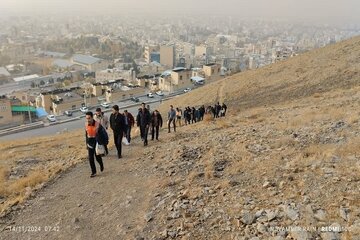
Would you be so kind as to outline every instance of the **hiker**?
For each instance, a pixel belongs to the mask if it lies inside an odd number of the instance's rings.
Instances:
[[[222,108],[222,117],[226,117],[225,116],[227,109],[227,105],[226,107],[225,103],[223,103],[222,106],[221,110]]]
[[[125,122],[126,128],[125,126],[125,131],[124,131],[126,139],[127,139],[128,143],[130,143],[131,139],[131,131],[132,127],[134,127],[135,120],[134,119],[133,115],[129,112],[126,110],[124,110]]]
[[[151,120],[151,116],[149,111],[146,107],[145,109],[145,103],[142,103],[141,108],[140,108],[136,119],[137,125],[140,129],[140,133],[141,137],[144,142],[144,146],[146,146],[148,145],[148,141],[147,140],[149,127]]]
[[[215,114],[216,116],[214,117],[219,118],[220,116],[221,106],[219,102],[217,102],[217,104],[215,106]]]
[[[97,108],[94,116],[94,120],[98,122],[107,130],[109,125],[109,121],[107,116],[102,112],[101,108]],[[105,151],[105,155],[108,155],[109,151],[108,153],[108,148],[107,143],[105,146],[104,144]]]
[[[196,122],[199,122],[200,120],[200,110],[199,109],[195,109],[195,118]]]
[[[119,112],[119,107],[118,105],[114,105],[112,108],[112,113],[110,116],[110,126],[113,131],[114,137],[114,141],[115,147],[116,145],[118,159],[121,159],[122,157],[122,140],[125,128],[125,119],[124,115]]]
[[[186,113],[185,122],[187,122],[187,124],[190,124],[191,118],[191,110],[189,106],[186,108]]]
[[[86,121],[85,124],[85,132],[86,142],[88,153],[88,157],[91,169],[91,173],[90,178],[95,177],[97,172],[96,170],[95,159],[99,163],[101,173],[104,169],[104,167],[101,155],[100,154],[96,154],[96,145],[103,145],[108,144],[108,137],[106,131],[99,122],[95,121],[93,117],[93,113],[91,112],[87,112],[85,116]]]
[[[176,125],[175,121],[176,117],[176,112],[174,108],[173,109],[173,105],[170,105],[170,109],[168,113],[168,133],[170,133],[170,127],[171,123],[173,123],[174,131],[175,133],[176,131]]]
[[[151,120],[151,124],[152,132],[151,130],[152,134],[151,132],[152,137],[151,140],[154,140],[154,134],[156,138],[156,140],[158,140],[159,134],[159,128],[161,128],[163,124],[162,116],[161,115],[158,110],[156,110],[152,113]]]
[[[202,121],[204,117],[205,111],[205,106],[203,105],[199,108],[199,112],[200,118],[199,116],[199,121]]]
[[[191,123],[196,123],[196,111],[195,107],[192,107],[191,112]]]
[[[181,127],[181,120],[182,114],[182,110],[178,108],[176,108],[176,124]]]
[[[185,109],[183,113],[184,121],[185,125],[189,124],[188,123],[187,121],[188,117],[188,113],[189,115],[188,110],[186,106]]]

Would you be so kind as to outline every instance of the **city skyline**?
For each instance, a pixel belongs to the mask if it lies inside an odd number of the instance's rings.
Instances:
[[[134,1],[126,0],[105,0],[101,1],[87,0],[79,0],[75,1],[65,0],[52,0],[51,2],[43,0],[21,0],[17,1],[7,0],[1,0],[0,15],[6,15],[53,14],[66,15],[70,14],[87,15],[130,15],[135,14],[159,16],[166,16],[179,17],[194,14],[204,16],[224,16],[244,18],[284,19],[295,20],[314,21],[314,23],[336,23],[357,24],[360,20],[360,2],[355,0],[330,0],[332,1],[318,0],[314,1],[308,0],[299,1],[295,0],[275,0],[271,1],[263,0],[227,0],[221,1],[221,3],[199,0],[195,2],[189,0],[185,0],[180,3],[173,0],[166,1],[156,0],[138,0]]]

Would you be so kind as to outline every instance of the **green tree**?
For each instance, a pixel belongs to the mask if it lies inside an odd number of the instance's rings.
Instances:
[[[139,68],[135,61],[133,59],[132,66],[132,67],[135,72],[137,76],[140,72]]]
[[[70,86],[71,82],[70,80],[66,80],[63,82],[64,86]]]

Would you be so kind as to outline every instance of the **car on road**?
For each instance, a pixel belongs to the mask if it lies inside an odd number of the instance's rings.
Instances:
[[[153,92],[152,94],[151,92],[147,94],[148,99],[149,98],[153,98],[154,97]]]
[[[186,93],[192,90],[190,89],[192,88],[187,88],[185,89],[184,90],[185,94]]]
[[[135,97],[131,97],[130,100],[134,102],[139,102],[139,98]]]
[[[110,104],[106,102],[104,102],[100,104],[101,106],[105,108],[109,108],[110,106]]]
[[[65,112],[64,110],[64,115],[68,116],[72,116],[72,111],[66,110]]]
[[[83,113],[85,113],[89,111],[88,107],[80,107],[80,111]]]
[[[159,96],[164,96],[164,93],[162,91],[158,91],[155,93]]]
[[[56,122],[56,117],[53,115],[48,115],[47,118],[50,122]]]

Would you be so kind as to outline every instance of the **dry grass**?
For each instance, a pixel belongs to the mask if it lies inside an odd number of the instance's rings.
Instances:
[[[0,208],[0,213],[4,213],[8,208],[15,204],[25,201],[30,194],[29,189],[36,189],[40,184],[48,181],[62,171],[67,169],[77,163],[82,161],[86,156],[86,151],[84,141],[83,131],[82,130],[71,132],[48,137],[41,137],[30,139],[5,142],[0,145],[0,150],[3,154],[0,155],[0,160],[3,165],[0,169],[0,196],[4,197],[5,201]],[[15,168],[23,174],[9,179],[10,172]],[[34,159],[34,162],[28,162],[27,159]]]
[[[360,137],[356,137],[356,138],[349,139],[347,143],[340,146],[336,148],[335,153],[337,156],[342,157],[346,157],[350,155],[357,155],[359,154],[360,144]]]
[[[303,151],[303,154],[304,158],[313,157],[318,158],[316,159],[322,160],[326,159],[334,155],[337,149],[337,146],[334,144],[312,144]]]
[[[214,118],[212,114],[207,113],[207,114],[204,115],[204,118],[203,120],[206,124],[206,122],[210,122],[214,121]]]
[[[216,122],[216,126],[221,129],[226,128],[228,128],[232,126],[232,124],[228,121],[231,121],[227,118],[218,118]]]
[[[31,191],[35,188],[40,184],[46,182],[48,179],[48,174],[41,170],[34,170],[24,177],[17,180],[7,181],[3,178],[0,186],[1,196],[6,197],[7,201],[0,206],[0,212],[2,213],[10,207],[14,205],[23,203],[30,195]]]
[[[48,173],[42,170],[36,170],[31,172],[26,176],[25,177],[18,179],[20,180],[15,181],[10,185],[8,189],[12,194],[16,194],[17,195],[23,192],[25,188],[29,187],[32,188],[36,186],[41,183],[46,182],[44,181],[48,180]]]
[[[6,181],[7,178],[9,174],[9,170],[4,166],[0,166],[0,197],[4,197],[8,195],[8,191],[5,185]]]

